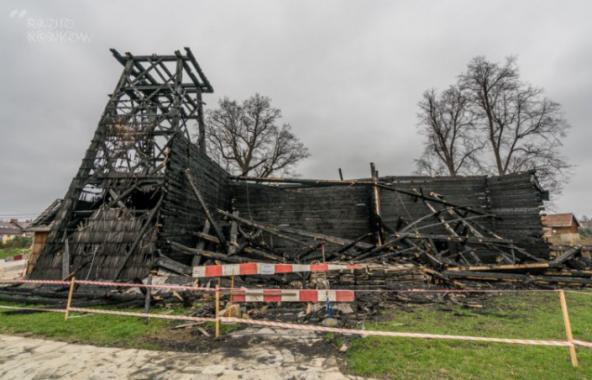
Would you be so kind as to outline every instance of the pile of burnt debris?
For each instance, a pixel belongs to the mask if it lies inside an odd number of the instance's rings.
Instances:
[[[505,238],[488,228],[498,216],[449,202],[440,194],[402,190],[378,181],[324,181],[297,179],[236,178],[237,181],[289,183],[316,187],[331,186],[370,186],[374,191],[374,230],[352,239],[242,217],[237,207],[231,210],[209,210],[189,173],[187,173],[194,194],[202,205],[206,219],[202,232],[196,232],[198,242],[194,248],[173,241],[169,242],[174,249],[192,257],[192,266],[207,264],[259,262],[286,263],[359,263],[355,269],[322,273],[287,275],[283,274],[236,278],[236,285],[292,286],[303,287],[367,289],[403,289],[433,287],[471,288],[484,287],[527,287],[550,288],[561,286],[580,287],[592,284],[592,262],[589,252],[579,247],[570,247],[556,253],[556,257],[545,259],[518,246],[513,240]],[[399,218],[395,226],[388,226],[381,217],[377,189],[398,193],[422,203],[429,212],[415,219]],[[166,270],[189,275],[191,268],[179,263],[171,264],[170,259],[156,261],[157,265]],[[293,192],[299,191],[297,187],[288,187]],[[218,214],[220,222],[215,219],[213,214]]]

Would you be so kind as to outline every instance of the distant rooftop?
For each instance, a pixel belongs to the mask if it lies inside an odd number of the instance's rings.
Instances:
[[[542,222],[543,226],[548,227],[570,227],[574,225],[579,226],[577,219],[574,214],[570,213],[560,213],[558,214],[554,214],[544,215],[542,218]]]

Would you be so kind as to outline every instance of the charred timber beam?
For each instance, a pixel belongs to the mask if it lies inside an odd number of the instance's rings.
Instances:
[[[448,271],[511,271],[518,270],[541,269],[546,269],[550,267],[550,263],[527,263],[525,264],[502,264],[480,265],[465,266],[451,267],[447,268]]]
[[[422,222],[433,217],[434,215],[434,213],[430,213],[426,215],[425,215],[406,225],[402,227],[399,231],[400,232],[405,232],[412,228],[413,228]]]
[[[242,224],[249,226],[276,236],[281,239],[295,243],[300,244],[304,243],[299,239],[286,235],[282,233],[279,227],[267,225],[248,220],[238,216],[236,216],[231,213],[226,212],[222,210],[218,209],[217,212],[222,215],[228,218],[236,221]]]
[[[559,266],[566,261],[570,259],[581,250],[581,247],[575,247],[573,248],[568,250],[550,262],[550,266],[555,267]]]
[[[192,177],[190,169],[186,169],[185,173],[193,192],[201,206],[207,219],[210,223],[215,233],[224,249],[227,250],[228,245],[224,236],[220,228],[212,216],[205,202]]]
[[[375,238],[375,242],[378,246],[382,245],[384,232],[382,228],[380,223],[381,217],[381,209],[380,192],[378,186],[378,175],[377,171],[373,162],[370,163],[372,186],[372,192],[371,223]]]
[[[211,84],[201,68],[194,55],[192,51],[187,47],[184,48],[187,56],[195,68],[200,78],[202,79],[203,83],[203,92],[208,93],[212,93],[214,90]]]
[[[372,236],[372,233],[370,232],[363,235],[352,241],[348,244],[338,250],[338,253],[343,253],[352,248],[358,243],[363,241],[363,240]]]
[[[420,240],[427,239],[451,241],[472,243],[473,244],[483,244],[496,243],[513,244],[513,240],[502,239],[482,238],[470,237],[458,236],[454,236],[439,234],[432,234],[410,233],[396,233],[394,235],[395,239],[400,238],[406,238]]]
[[[188,247],[182,244],[173,241],[169,241],[170,246],[175,249],[184,254],[191,255],[198,255],[209,258],[223,261],[227,262],[240,263],[248,262],[250,259],[243,258],[237,255],[229,256],[225,254],[210,251]]]
[[[156,265],[160,267],[182,275],[192,275],[192,267],[185,265],[174,260],[164,255],[160,254],[156,261]]]
[[[284,235],[287,234],[291,234],[306,238],[325,241],[336,245],[345,246],[352,243],[352,240],[337,237],[324,234],[310,232],[294,228],[279,226],[275,226],[267,224],[263,224],[247,220],[233,215],[222,210],[217,210],[220,214],[237,221],[240,223],[248,225],[276,235],[280,234],[283,237],[298,243],[302,243],[302,242],[289,236]],[[361,242],[354,244],[358,247],[366,249],[368,248],[375,247],[372,244]]]
[[[257,255],[273,261],[281,262],[285,262],[284,258],[268,252],[254,248],[250,247],[243,247],[241,251],[245,253],[250,254]]]
[[[238,236],[238,225],[237,223],[234,219],[232,222],[231,220],[230,231],[230,241],[228,245],[228,249],[227,253],[230,255],[235,254],[239,245],[237,240]],[[237,210],[233,211],[233,215],[238,216],[239,216],[239,212],[240,211]]]
[[[431,203],[427,201],[424,198],[423,202],[430,210],[433,214],[436,219],[440,222],[451,235],[455,237],[460,237],[457,233],[440,214],[431,204]]]
[[[584,284],[592,284],[592,279],[588,278],[561,276],[547,276],[545,275],[535,276],[523,274],[490,272],[466,271],[443,271],[442,274],[450,278],[463,279],[481,281],[496,281],[519,282],[546,283],[544,284],[553,283],[561,283]]]
[[[250,247],[238,247],[237,253],[242,251],[248,254],[254,254],[275,261],[279,261],[281,262],[285,261],[283,257],[257,249]],[[205,233],[197,233],[196,235],[205,241],[207,241],[215,244],[219,244],[219,239],[209,234]],[[199,246],[197,249],[200,250]]]
[[[205,234],[206,236],[209,231],[211,226],[209,220],[206,219],[203,227],[201,233]],[[205,248],[206,240],[202,239],[197,243],[196,248],[197,249],[203,250]],[[197,255],[193,257],[192,262],[192,266],[196,266],[200,264],[201,257]]]

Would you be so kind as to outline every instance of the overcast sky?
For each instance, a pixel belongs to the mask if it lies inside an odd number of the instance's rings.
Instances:
[[[572,127],[563,151],[574,167],[572,179],[556,202],[558,210],[591,215],[592,161],[592,22],[592,1],[393,1],[363,0],[169,1],[3,1],[0,7],[0,50],[2,57],[0,76],[0,218],[34,216],[56,198],[62,197],[77,169],[122,67],[111,57],[109,47],[138,54],[170,53],[185,46],[191,47],[216,92],[205,99],[211,107],[223,95],[240,100],[256,92],[272,97],[274,105],[281,108],[285,119],[309,148],[312,156],[297,168],[303,177],[336,178],[339,166],[347,177],[369,176],[369,162],[374,161],[382,175],[402,175],[414,172],[413,160],[422,152],[422,141],[416,126],[417,103],[423,91],[431,87],[442,88],[452,83],[471,58],[479,54],[500,62],[506,55],[516,55],[523,79],[545,88],[548,97],[561,103]]]

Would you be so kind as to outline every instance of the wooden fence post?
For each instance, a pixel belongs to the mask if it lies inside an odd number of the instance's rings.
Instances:
[[[64,317],[65,320],[67,320],[69,315],[69,310],[71,306],[73,295],[75,283],[75,276],[72,276],[70,280],[70,284],[67,301]]]
[[[559,295],[563,318],[566,334],[567,339],[570,344],[569,349],[570,356],[571,362],[573,367],[578,367],[578,361],[575,346],[573,342],[573,337],[571,327],[565,295],[564,290],[559,290]]]
[[[219,337],[220,333],[220,294],[219,285],[216,286],[215,297],[215,319],[216,317],[215,326],[215,338]]]
[[[146,289],[144,304],[144,313],[147,314],[149,313],[151,304],[151,290],[152,290],[150,286],[147,286]],[[148,275],[147,281],[147,285],[153,285],[152,284],[152,272]],[[147,316],[144,321],[146,325],[147,324],[148,324],[150,320],[151,319]]]

